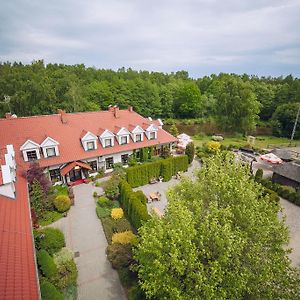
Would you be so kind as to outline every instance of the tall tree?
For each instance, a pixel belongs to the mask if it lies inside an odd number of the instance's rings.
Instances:
[[[299,271],[292,267],[287,255],[288,231],[286,225],[277,217],[280,207],[270,201],[269,196],[264,196],[262,187],[249,178],[248,169],[236,162],[232,156],[223,156],[219,154],[207,160],[195,183],[187,179],[183,181],[169,192],[168,208],[163,219],[153,218],[141,227],[139,231],[140,237],[139,242],[134,250],[134,258],[138,261],[137,270],[141,288],[145,291],[147,297],[157,299],[300,299],[300,286]]]

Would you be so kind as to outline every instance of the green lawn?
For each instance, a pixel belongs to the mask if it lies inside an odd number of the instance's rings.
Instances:
[[[271,136],[257,136],[255,142],[254,147],[262,149],[263,148],[273,148],[274,146],[278,146],[285,147],[289,146],[290,141],[286,138],[282,138]],[[223,141],[220,143],[224,145],[224,146],[233,145],[238,147],[243,146],[247,144],[247,139],[244,137],[225,137]],[[202,144],[211,140],[211,136],[194,136],[193,138],[195,145],[196,146],[200,146],[201,148]],[[295,140],[292,144],[293,147],[298,146],[300,146],[300,140]]]

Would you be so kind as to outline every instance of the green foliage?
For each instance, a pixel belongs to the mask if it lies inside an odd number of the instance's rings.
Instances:
[[[39,223],[41,226],[45,226],[50,224],[58,220],[63,217],[63,214],[56,211],[47,211],[43,213],[42,217],[39,221]]]
[[[111,263],[113,268],[116,269],[120,269],[126,267],[127,267],[133,262],[132,253],[132,246],[128,244],[123,244],[115,243],[108,246],[106,251],[108,259]]]
[[[50,279],[55,276],[56,276],[57,272],[57,267],[53,259],[46,250],[40,250],[37,254],[37,258],[38,264],[42,273],[46,278]]]
[[[195,147],[193,142],[190,142],[186,147],[185,153],[188,157],[188,163],[191,164],[194,158],[195,154]]]
[[[173,136],[177,137],[179,134],[179,132],[177,127],[174,123],[170,128],[169,131]]]
[[[97,201],[97,204],[101,207],[107,207],[109,206],[109,202],[112,200],[110,200],[105,196],[100,196]]]
[[[72,285],[76,285],[78,274],[77,268],[75,263],[74,260],[68,260],[63,262],[61,261],[59,266],[58,269],[58,276],[55,281],[55,286],[61,290],[62,290],[68,286]]]
[[[140,193],[133,192],[133,191],[130,185],[124,180],[120,182],[120,202],[129,219],[131,223],[135,228],[139,228],[142,224],[150,218],[149,213],[148,215],[147,207],[144,201],[144,197],[141,197]]]
[[[97,206],[96,209],[96,213],[99,219],[104,218],[110,216],[111,212],[111,209],[109,208]]]
[[[142,162],[146,162],[149,158],[149,149],[147,148],[141,148],[140,151],[140,161]]]
[[[170,147],[167,145],[163,146],[162,145],[161,153],[161,157],[167,159],[165,158],[169,158],[171,154],[170,151]]]
[[[64,300],[64,296],[59,292],[53,284],[44,278],[40,280],[40,286],[41,296],[42,300]]]
[[[68,286],[63,290],[64,300],[76,300],[77,298],[77,286],[75,285],[70,285]]]
[[[263,170],[262,169],[258,169],[255,174],[255,181],[260,182],[260,181],[263,177]]]
[[[31,187],[30,198],[30,202],[31,206],[34,210],[38,219],[42,217],[43,215],[44,209],[43,204],[45,196],[45,195],[40,183],[35,179],[32,184]]]
[[[49,228],[44,228],[40,230],[36,230],[34,233],[35,237],[35,243],[36,247],[39,251],[41,249],[45,250],[51,255],[57,252],[63,247],[65,246],[65,241],[63,233],[59,229],[53,228],[47,227]]]
[[[126,171],[123,165],[121,164],[123,163],[117,163],[113,165],[113,170],[114,168],[113,174],[119,177],[120,178],[124,179],[126,176]]]
[[[286,137],[291,137],[291,135],[296,117],[300,104],[300,102],[296,103],[289,103],[278,106],[276,110],[272,116],[273,134],[277,136]],[[299,139],[300,137],[300,122],[298,122],[294,137],[295,139]]]
[[[263,196],[263,189],[249,177],[249,170],[234,160],[234,156],[217,154],[207,160],[199,173],[196,182],[186,179],[169,191],[168,209],[162,219],[152,218],[139,229],[139,242],[133,251],[134,257],[139,263],[135,268],[138,273],[140,285],[148,298],[161,299],[200,299],[234,299],[296,299],[300,298],[299,272],[291,266],[287,255],[289,251],[286,247],[288,240],[288,227],[278,217],[280,206],[273,204],[267,196]]]
[[[65,212],[69,210],[71,205],[71,201],[69,197],[65,195],[59,195],[57,196],[56,196],[53,202],[54,205],[58,212]]]
[[[117,198],[119,194],[119,183],[121,178],[117,175],[113,175],[109,180],[105,181],[103,185],[103,189],[105,193],[105,195],[109,198],[113,200],[113,199],[117,199]]]
[[[151,179],[156,178],[163,177],[165,181],[169,180],[169,179],[179,171],[187,171],[188,165],[188,158],[186,155],[171,157],[164,160],[160,160],[149,163],[127,168],[127,181],[132,187],[136,187],[148,184]],[[171,173],[171,177],[170,176]]]
[[[140,288],[138,284],[136,284],[136,285],[130,288],[128,292],[128,300],[146,300],[146,297],[144,293],[141,288]]]
[[[100,168],[97,173],[96,177],[94,178],[98,179],[102,178],[105,174],[104,168]]]
[[[58,267],[62,266],[63,264],[64,263],[73,259],[74,256],[72,251],[69,249],[65,247],[62,248],[62,249],[53,255],[53,258],[56,265]]]

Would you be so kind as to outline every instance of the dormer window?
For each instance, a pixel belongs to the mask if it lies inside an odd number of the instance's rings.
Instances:
[[[130,128],[132,140],[135,142],[141,142],[143,141],[144,133],[144,132],[143,128],[138,125],[137,126],[131,125],[128,127]]]
[[[120,127],[116,126],[114,130],[115,135],[116,133],[116,138],[118,142],[120,145],[127,144],[129,143],[129,139],[130,133],[125,127]]]
[[[121,145],[129,143],[127,141],[128,137],[126,136],[121,136],[121,144],[120,142]]]
[[[20,148],[20,151],[21,149],[23,155],[24,161],[31,161],[40,159],[40,153],[39,148],[40,150],[40,145],[37,143],[31,140],[27,140]]]
[[[46,148],[46,151],[47,157],[57,156],[56,155],[55,147],[50,147],[52,148]]]
[[[135,142],[141,142],[142,140],[142,134],[136,134],[135,137]]]
[[[26,151],[26,153],[28,161],[32,161],[37,160],[37,151],[35,150],[31,150],[33,151]]]
[[[110,131],[106,129],[100,129],[98,135],[99,133],[99,139],[101,143],[103,148],[113,147],[114,145],[114,139],[115,135]]]
[[[91,151],[97,149],[97,136],[94,134],[88,131],[83,130],[82,134],[81,135],[81,142],[83,147],[85,151]]]
[[[150,132],[149,139],[152,140],[156,138],[156,132]]]
[[[104,146],[105,148],[112,147],[112,139],[110,138],[108,138],[104,140]]]
[[[89,141],[91,142],[87,142],[87,150],[94,150],[95,148],[95,142],[93,141]]]
[[[45,158],[47,158],[54,157],[59,155],[59,151],[58,147],[59,143],[57,141],[50,137],[47,137],[41,144],[42,151]]]

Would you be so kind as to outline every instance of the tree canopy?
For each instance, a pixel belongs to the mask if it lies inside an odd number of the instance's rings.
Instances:
[[[170,190],[168,208],[163,219],[153,218],[139,229],[140,239],[134,251],[134,257],[138,262],[137,271],[141,286],[148,298],[161,299],[299,299],[300,295],[299,275],[296,269],[291,266],[287,255],[288,231],[283,221],[278,219],[279,206],[271,201],[268,196],[264,196],[262,187],[249,177],[247,169],[234,161],[233,157],[219,154],[212,158],[208,159],[195,182],[186,179]]]
[[[97,69],[82,65],[46,64],[42,60],[26,65],[19,63],[0,63],[0,116],[10,111],[20,116],[57,113],[57,109],[64,109],[68,112],[102,110],[107,109],[108,105],[119,105],[122,109],[130,105],[139,113],[147,117],[149,116],[165,118],[213,118],[220,127],[235,131],[245,131],[253,126],[259,117],[263,120],[269,120],[276,109],[279,105],[300,101],[300,80],[291,76],[277,78],[230,74],[211,75],[196,79],[190,78],[186,70],[168,74],[158,72],[138,71],[122,68],[116,71],[108,69]]]

